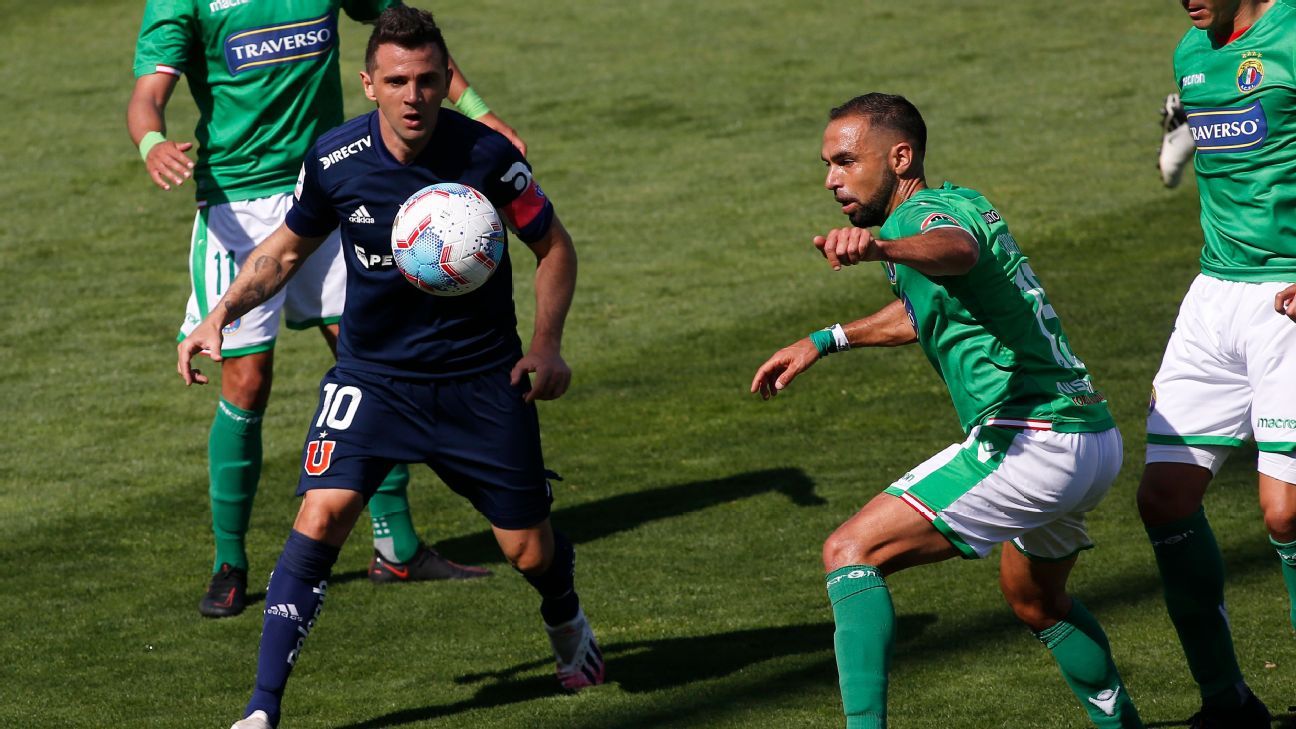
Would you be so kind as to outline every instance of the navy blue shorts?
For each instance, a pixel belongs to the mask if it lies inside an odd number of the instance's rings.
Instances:
[[[453,380],[423,381],[403,380],[333,367],[320,382],[320,401],[307,434],[297,495],[319,487],[360,491],[368,501],[394,465],[402,463],[427,463],[450,488],[466,498],[494,525],[507,530],[532,527],[549,516],[552,496],[544,468],[536,407],[522,399],[528,385],[511,386],[507,368]]]

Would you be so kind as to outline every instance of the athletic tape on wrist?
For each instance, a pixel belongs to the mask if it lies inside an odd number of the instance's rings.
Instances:
[[[139,150],[141,159],[146,160],[149,152],[156,145],[166,140],[165,136],[161,133],[157,131],[148,131],[141,139],[139,145]]]
[[[490,112],[489,108],[481,97],[471,87],[467,87],[463,92],[457,101],[453,102],[456,108],[462,113],[470,118],[475,120]]]
[[[809,338],[821,357],[830,354],[846,351],[851,347],[842,326],[838,323],[811,333]]]

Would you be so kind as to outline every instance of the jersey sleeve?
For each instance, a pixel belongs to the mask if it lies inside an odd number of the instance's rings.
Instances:
[[[285,217],[285,223],[292,232],[303,237],[323,237],[332,232],[340,223],[336,210],[330,203],[327,194],[319,180],[319,165],[314,147],[312,147],[300,172],[294,195],[293,204]]]
[[[359,22],[372,22],[383,11],[389,8],[401,5],[400,0],[343,0],[342,7],[349,17]]]
[[[554,218],[554,207],[533,177],[531,167],[518,151],[501,136],[496,141],[500,150],[489,178],[488,189],[482,191],[503,214],[520,239],[527,243],[535,243],[547,234]]]
[[[191,46],[197,38],[197,10],[192,0],[147,0],[136,48],[133,70],[136,78],[155,73],[167,73],[177,76],[184,74]]]
[[[952,206],[933,202],[923,202],[901,206],[887,221],[881,233],[884,239],[891,239],[919,235],[935,229],[952,227],[964,230],[981,244],[984,242],[976,224],[963,219],[963,212]]]

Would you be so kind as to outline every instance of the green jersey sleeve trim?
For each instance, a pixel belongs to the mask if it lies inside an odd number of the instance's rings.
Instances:
[[[185,72],[191,45],[195,39],[198,19],[197,10],[192,0],[149,0],[146,6],[137,43],[133,69],[136,78],[155,73],[168,73],[179,76]]]

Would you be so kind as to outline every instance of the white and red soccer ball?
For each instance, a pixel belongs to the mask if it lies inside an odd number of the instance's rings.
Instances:
[[[392,226],[391,244],[395,263],[406,279],[419,289],[437,296],[457,296],[477,289],[491,277],[501,261],[506,246],[506,232],[494,207],[484,195],[471,187],[454,183],[437,183],[424,188],[410,196],[398,211]]]

